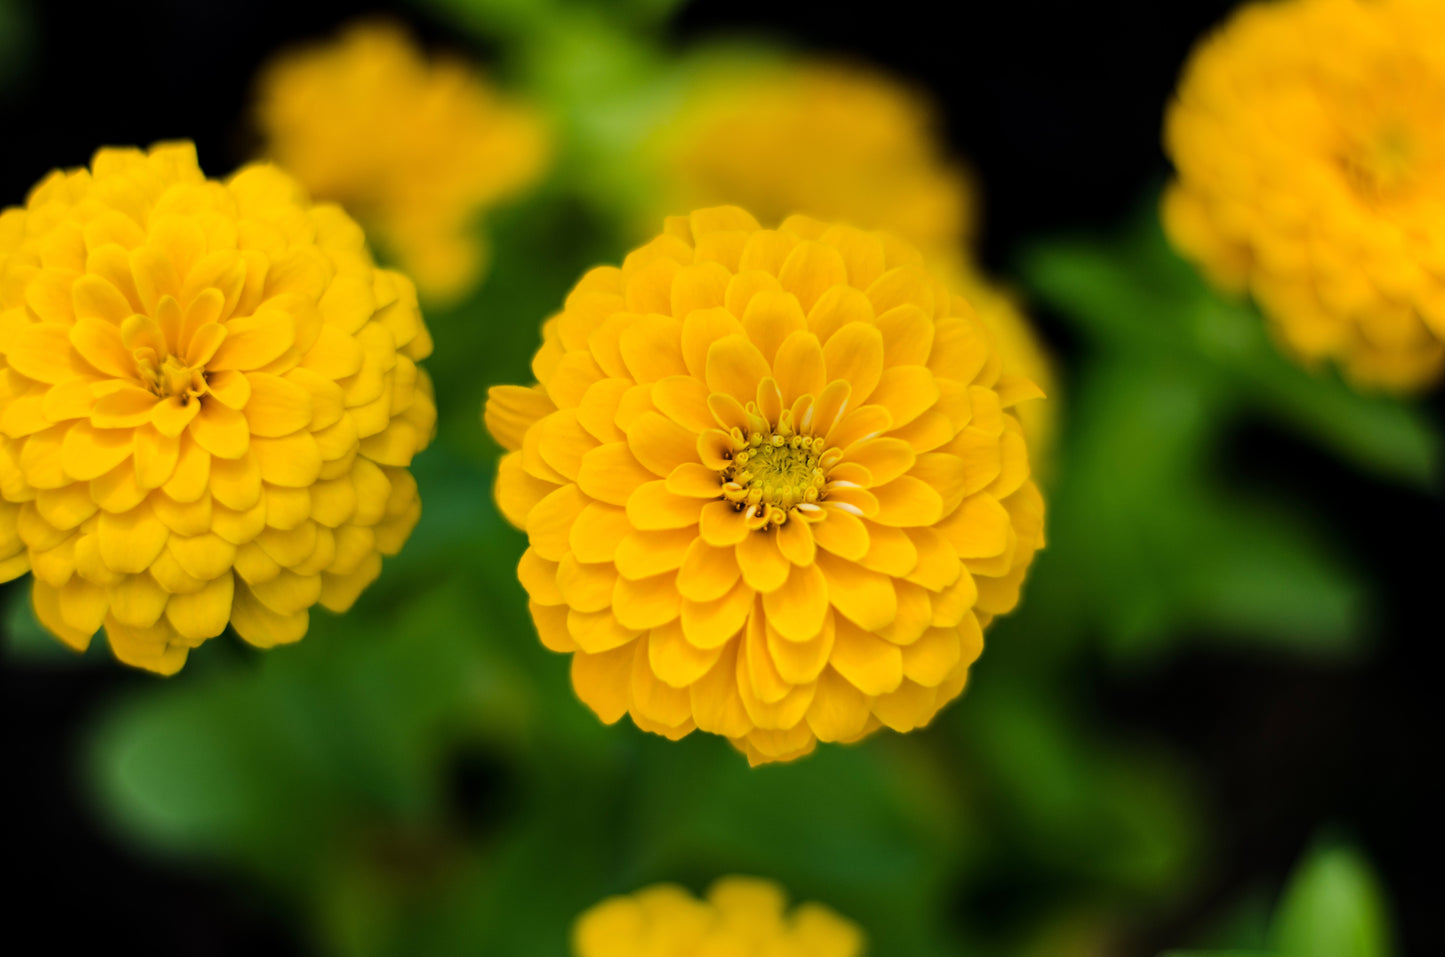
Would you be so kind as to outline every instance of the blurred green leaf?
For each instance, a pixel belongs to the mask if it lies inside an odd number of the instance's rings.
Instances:
[[[1276,915],[1271,938],[1281,957],[1389,957],[1395,952],[1383,892],[1368,862],[1354,849],[1341,845],[1324,844],[1312,852],[1300,866],[1288,885]]]

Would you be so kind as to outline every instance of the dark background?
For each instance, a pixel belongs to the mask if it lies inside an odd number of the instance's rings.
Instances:
[[[1437,917],[1444,884],[1436,850],[1442,794],[1435,770],[1443,724],[1436,694],[1445,519],[1439,501],[1369,479],[1282,432],[1256,428],[1235,438],[1228,465],[1250,486],[1288,492],[1328,519],[1337,537],[1364,559],[1380,597],[1373,655],[1351,669],[1190,649],[1142,679],[1091,676],[1105,717],[1158,732],[1203,771],[1223,868],[1190,909],[1136,942],[1140,956],[1167,947],[1208,921],[1244,887],[1276,888],[1318,827],[1331,825],[1352,836],[1374,860],[1389,889],[1406,954],[1445,954],[1445,931]],[[973,164],[986,191],[982,257],[1001,274],[1027,238],[1063,231],[1111,229],[1168,173],[1157,137],[1163,108],[1190,44],[1233,5],[1222,0],[957,4],[902,0],[864,6],[755,0],[697,0],[680,13],[670,31],[679,44],[722,31],[779,36],[803,48],[866,59],[931,90],[945,109],[950,141]],[[32,3],[26,72],[0,98],[0,204],[17,203],[48,168],[84,164],[97,146],[193,137],[208,173],[223,174],[245,158],[250,144],[242,123],[250,78],[269,54],[290,41],[324,35],[360,11],[385,10],[407,19],[429,43],[448,44],[446,24],[427,10],[401,6],[259,0],[244,4],[135,0],[122,4]],[[291,953],[296,936],[259,901],[114,844],[95,824],[73,765],[81,729],[105,699],[155,679],[120,668],[13,671],[3,678],[10,824],[11,940],[45,940],[56,951],[94,940],[143,942],[150,954]],[[463,761],[455,773],[458,804],[486,808],[508,785],[498,771]],[[1076,346],[1045,311],[1038,318],[1066,368]],[[1428,401],[1438,422],[1445,420],[1439,391]]]

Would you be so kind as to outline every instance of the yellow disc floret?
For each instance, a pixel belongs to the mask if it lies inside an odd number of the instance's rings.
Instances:
[[[668,220],[664,234],[628,256],[621,267],[589,271],[543,330],[544,342],[533,362],[537,385],[495,387],[486,406],[486,423],[505,449],[495,490],[501,510],[530,537],[519,571],[540,636],[547,647],[573,655],[572,678],[578,695],[608,723],[628,713],[640,728],[676,738],[698,729],[727,736],[755,762],[791,759],[826,741],[853,741],[883,726],[902,731],[921,726],[961,690],[990,618],[1013,608],[1027,567],[1042,542],[1042,506],[1015,406],[1040,394],[1031,381],[1006,373],[990,332],[907,245],[891,237],[796,216],[768,230],[742,209],[723,206]]]
[[[578,918],[573,930],[573,957],[812,957],[861,957],[865,949],[865,938],[857,926],[822,905],[806,902],[787,912],[784,892],[773,882],[747,877],[728,877],[716,881],[702,901],[672,883],[656,885],[627,896],[604,900]]]
[[[103,626],[117,658],[164,674],[180,669],[190,649],[230,627],[259,647],[297,640],[306,632],[311,605],[346,610],[408,536],[421,508],[408,464],[430,438],[435,416],[429,379],[415,364],[432,349],[409,280],[374,266],[359,229],[337,206],[313,205],[295,181],[271,166],[250,166],[223,183],[204,178],[190,143],[102,150],[87,169],[53,173],[32,191],[25,206],[0,214],[0,580],[32,571],[34,608],[46,628],[78,650]]]
[[[1164,220],[1172,242],[1218,285],[1231,292],[1249,292],[1259,302],[1282,346],[1309,366],[1334,361],[1357,384],[1398,389],[1420,388],[1437,379],[1445,367],[1445,5],[1436,0],[1283,0],[1246,6],[1195,51],[1167,117],[1165,143],[1179,175],[1164,197]]]

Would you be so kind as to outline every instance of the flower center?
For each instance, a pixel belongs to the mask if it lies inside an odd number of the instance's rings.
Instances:
[[[752,423],[756,427],[746,434],[734,429],[735,450],[731,463],[724,474],[723,494],[726,499],[749,511],[750,519],[761,527],[768,524],[781,525],[787,521],[790,510],[799,505],[813,505],[821,498],[827,479],[826,472],[820,462],[825,447],[824,438],[797,434],[786,416],[777,426],[769,426],[761,421]]]
[[[1344,158],[1345,170],[1358,191],[1367,196],[1378,198],[1397,191],[1408,185],[1413,178],[1417,168],[1415,142],[1404,130],[1397,127],[1385,130],[1361,143]]]
[[[133,354],[139,375],[145,387],[160,398],[179,397],[183,405],[206,391],[206,383],[202,369],[189,367],[175,355],[168,355],[163,359],[159,359],[154,349],[147,347],[134,349]]]

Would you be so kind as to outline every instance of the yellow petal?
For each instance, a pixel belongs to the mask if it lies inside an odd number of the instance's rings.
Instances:
[[[736,677],[737,667],[737,642],[724,647],[712,668],[689,688],[693,716],[699,728],[705,731],[734,738],[747,734],[753,728],[741,698]]]
[[[253,372],[246,376],[251,387],[251,394],[243,409],[252,436],[267,437],[287,436],[310,424],[312,407],[311,396],[305,389],[281,377],[261,372]]]
[[[734,504],[724,501],[712,501],[702,506],[699,518],[699,536],[710,545],[721,548],[737,545],[749,536],[750,531],[746,524],[744,514]]]
[[[189,594],[171,596],[165,608],[166,618],[179,634],[190,640],[199,641],[218,636],[226,627],[230,619],[234,590],[234,580],[232,574],[225,574],[218,578],[211,580],[199,591]]]
[[[827,664],[835,641],[835,627],[830,615],[816,634],[805,641],[797,641],[784,637],[769,620],[767,635],[767,647],[779,675],[790,684],[801,685],[816,681]]]
[[[484,415],[487,428],[500,445],[511,452],[521,448],[523,435],[536,422],[555,411],[555,405],[540,386],[526,387],[504,385],[492,387],[489,391]]]
[[[825,341],[824,350],[827,377],[829,381],[840,379],[847,381],[851,387],[852,400],[856,405],[867,401],[878,383],[883,369],[883,339],[877,328],[869,324],[856,322],[845,325]]]
[[[635,722],[640,718],[669,729],[692,729],[690,698],[687,691],[677,689],[661,681],[653,672],[649,659],[648,640],[646,636],[635,643],[633,667],[631,674],[630,709]],[[675,740],[682,735],[667,734]]]
[[[922,636],[902,649],[902,668],[904,677],[926,687],[935,687],[946,680],[961,660],[962,644],[958,629],[930,628]]]
[[[874,696],[897,690],[902,680],[902,655],[898,647],[857,626],[845,618],[837,618],[835,622],[837,635],[830,659],[831,666],[851,684],[865,695]]]
[[[159,488],[169,480],[178,462],[181,442],[177,437],[164,435],[151,426],[145,425],[135,430],[134,442],[135,476],[138,486],[147,489]]]
[[[820,342],[825,342],[840,329],[853,322],[872,324],[874,320],[874,311],[871,303],[863,292],[855,288],[839,285],[827,290],[818,300],[808,313],[808,330],[816,335]]]
[[[876,323],[884,339],[885,365],[889,367],[901,365],[923,365],[927,363],[932,347],[934,336],[934,322],[917,305],[905,304],[891,309],[877,316]]]
[[[824,551],[819,553],[816,563],[827,577],[829,602],[840,612],[861,627],[870,631],[886,627],[897,614],[897,597],[889,577],[868,570],[855,563],[836,558]]]
[[[679,618],[681,598],[676,585],[676,573],[668,572],[651,578],[641,579],[617,578],[612,596],[613,613],[625,628],[645,631],[660,627]]]
[[[249,586],[238,582],[234,588],[231,624],[238,635],[247,642],[258,647],[267,648],[300,640],[305,634],[309,624],[309,614],[305,609],[288,615],[277,614],[260,601],[253,595]]]
[[[892,417],[894,427],[904,427],[933,405],[941,395],[934,374],[924,365],[897,365],[884,370],[869,401],[887,407]]]
[[[616,723],[627,711],[630,701],[631,673],[634,663],[635,650],[626,644],[601,653],[576,652],[571,658],[571,679],[575,693],[606,724]]]
[[[730,548],[718,548],[699,538],[693,540],[684,557],[676,581],[677,589],[683,597],[696,602],[707,602],[720,598],[732,589],[740,576],[740,572],[734,550]]]
[[[759,530],[748,533],[736,547],[736,556],[743,578],[752,589],[766,593],[780,588],[787,580],[792,566],[779,550],[773,531]]]
[[[863,734],[870,716],[867,697],[832,668],[825,668],[817,678],[817,690],[806,716],[807,724],[819,740],[827,742],[845,742],[855,740]]]
[[[825,384],[825,363],[823,351],[818,337],[807,331],[797,331],[789,335],[779,346],[773,362],[773,371],[780,390],[783,405],[790,406],[800,397],[806,395],[816,395],[821,392]]]
[[[658,410],[680,426],[695,434],[714,427],[715,423],[708,405],[709,394],[705,385],[699,380],[689,375],[677,375],[664,378],[655,383],[652,392],[652,399]]]
[[[874,487],[871,491],[878,501],[878,511],[874,519],[881,524],[905,527],[933,525],[943,517],[943,499],[933,487],[910,475],[904,475],[885,485]]]
[[[575,485],[565,485],[540,500],[527,515],[525,527],[532,547],[537,550],[539,556],[551,561],[560,561],[568,552],[568,543],[571,527],[584,507],[588,504],[588,500]]]
[[[623,509],[592,501],[579,513],[569,532],[569,547],[578,560],[584,562],[612,562],[621,542],[633,529]]]
[[[641,465],[633,454],[626,440],[602,445],[585,453],[579,467],[577,481],[582,491],[592,498],[613,505],[626,506],[635,491],[644,484],[654,481],[657,477]]]
[[[939,525],[938,529],[953,546],[959,557],[964,559],[985,558],[999,554],[1006,547],[1009,528],[1009,514],[998,501],[986,493],[980,493],[967,499]]]
[[[734,334],[719,339],[708,348],[706,366],[706,382],[709,390],[732,396],[742,402],[750,401],[755,397],[758,383],[772,374],[769,365],[755,345],[742,335]]]
[[[251,453],[258,465],[262,479],[275,485],[297,488],[310,486],[316,481],[320,473],[322,463],[321,455],[316,441],[309,432],[296,432],[280,438],[252,437],[250,444]]]
[[[687,370],[683,356],[681,342],[683,324],[678,319],[665,315],[647,315],[638,317],[621,332],[618,343],[622,358],[630,375],[637,383],[646,384],[671,376],[685,374]]]
[[[702,649],[688,641],[684,636],[680,618],[651,631],[648,640],[648,657],[650,666],[659,679],[676,688],[684,688],[699,680],[716,662],[723,650],[719,647]]]
[[[250,431],[244,415],[218,402],[202,400],[200,410],[190,424],[189,433],[202,448],[218,459],[237,459],[245,454],[249,446]]]
[[[793,566],[785,585],[775,591],[763,593],[763,606],[769,626],[789,640],[801,642],[814,638],[822,631],[829,607],[829,588],[823,572],[815,565]]]
[[[800,243],[791,250],[778,273],[779,279],[785,289],[797,296],[804,310],[811,309],[821,295],[831,287],[846,284],[848,280],[847,268],[842,257],[836,249],[818,242],[807,241]]]
[[[666,478],[681,464],[697,461],[696,435],[660,413],[654,412],[645,412],[634,421],[628,433],[628,444],[637,460],[656,476]]]
[[[166,544],[168,530],[154,515],[149,506],[141,506],[123,513],[101,512],[97,527],[100,555],[106,566],[115,571],[125,573],[141,573],[154,561]]]
[[[682,605],[681,620],[684,633],[688,641],[700,648],[707,649],[717,647],[726,643],[742,629],[753,606],[755,591],[743,581],[738,581],[724,597],[708,602],[696,602],[684,599]]]
[[[844,559],[856,561],[864,556],[870,547],[868,532],[862,520],[850,513],[824,503],[825,519],[815,524],[811,530],[818,546]]]
[[[689,528],[660,531],[631,531],[619,542],[614,559],[620,574],[626,577],[636,579],[645,578],[679,568],[690,545],[696,538],[695,530]]]
[[[561,597],[569,607],[582,612],[594,612],[601,611],[611,606],[614,587],[618,580],[618,575],[614,566],[608,563],[584,564],[569,554],[563,556],[557,565],[554,575],[555,585]],[[535,555],[535,549],[529,549],[527,553]]]
[[[698,499],[674,494],[667,489],[665,480],[654,480],[638,487],[629,498],[627,504],[627,515],[634,527],[640,530],[658,530],[696,527],[703,505]]]
[[[684,462],[671,470],[666,476],[666,488],[674,494],[689,497],[707,499],[717,499],[721,493],[722,479],[720,473],[714,469],[696,462]]]
[[[751,298],[741,320],[747,338],[754,344],[765,361],[771,363],[782,342],[794,333],[805,331],[807,323],[803,308],[792,291],[761,291]]]

